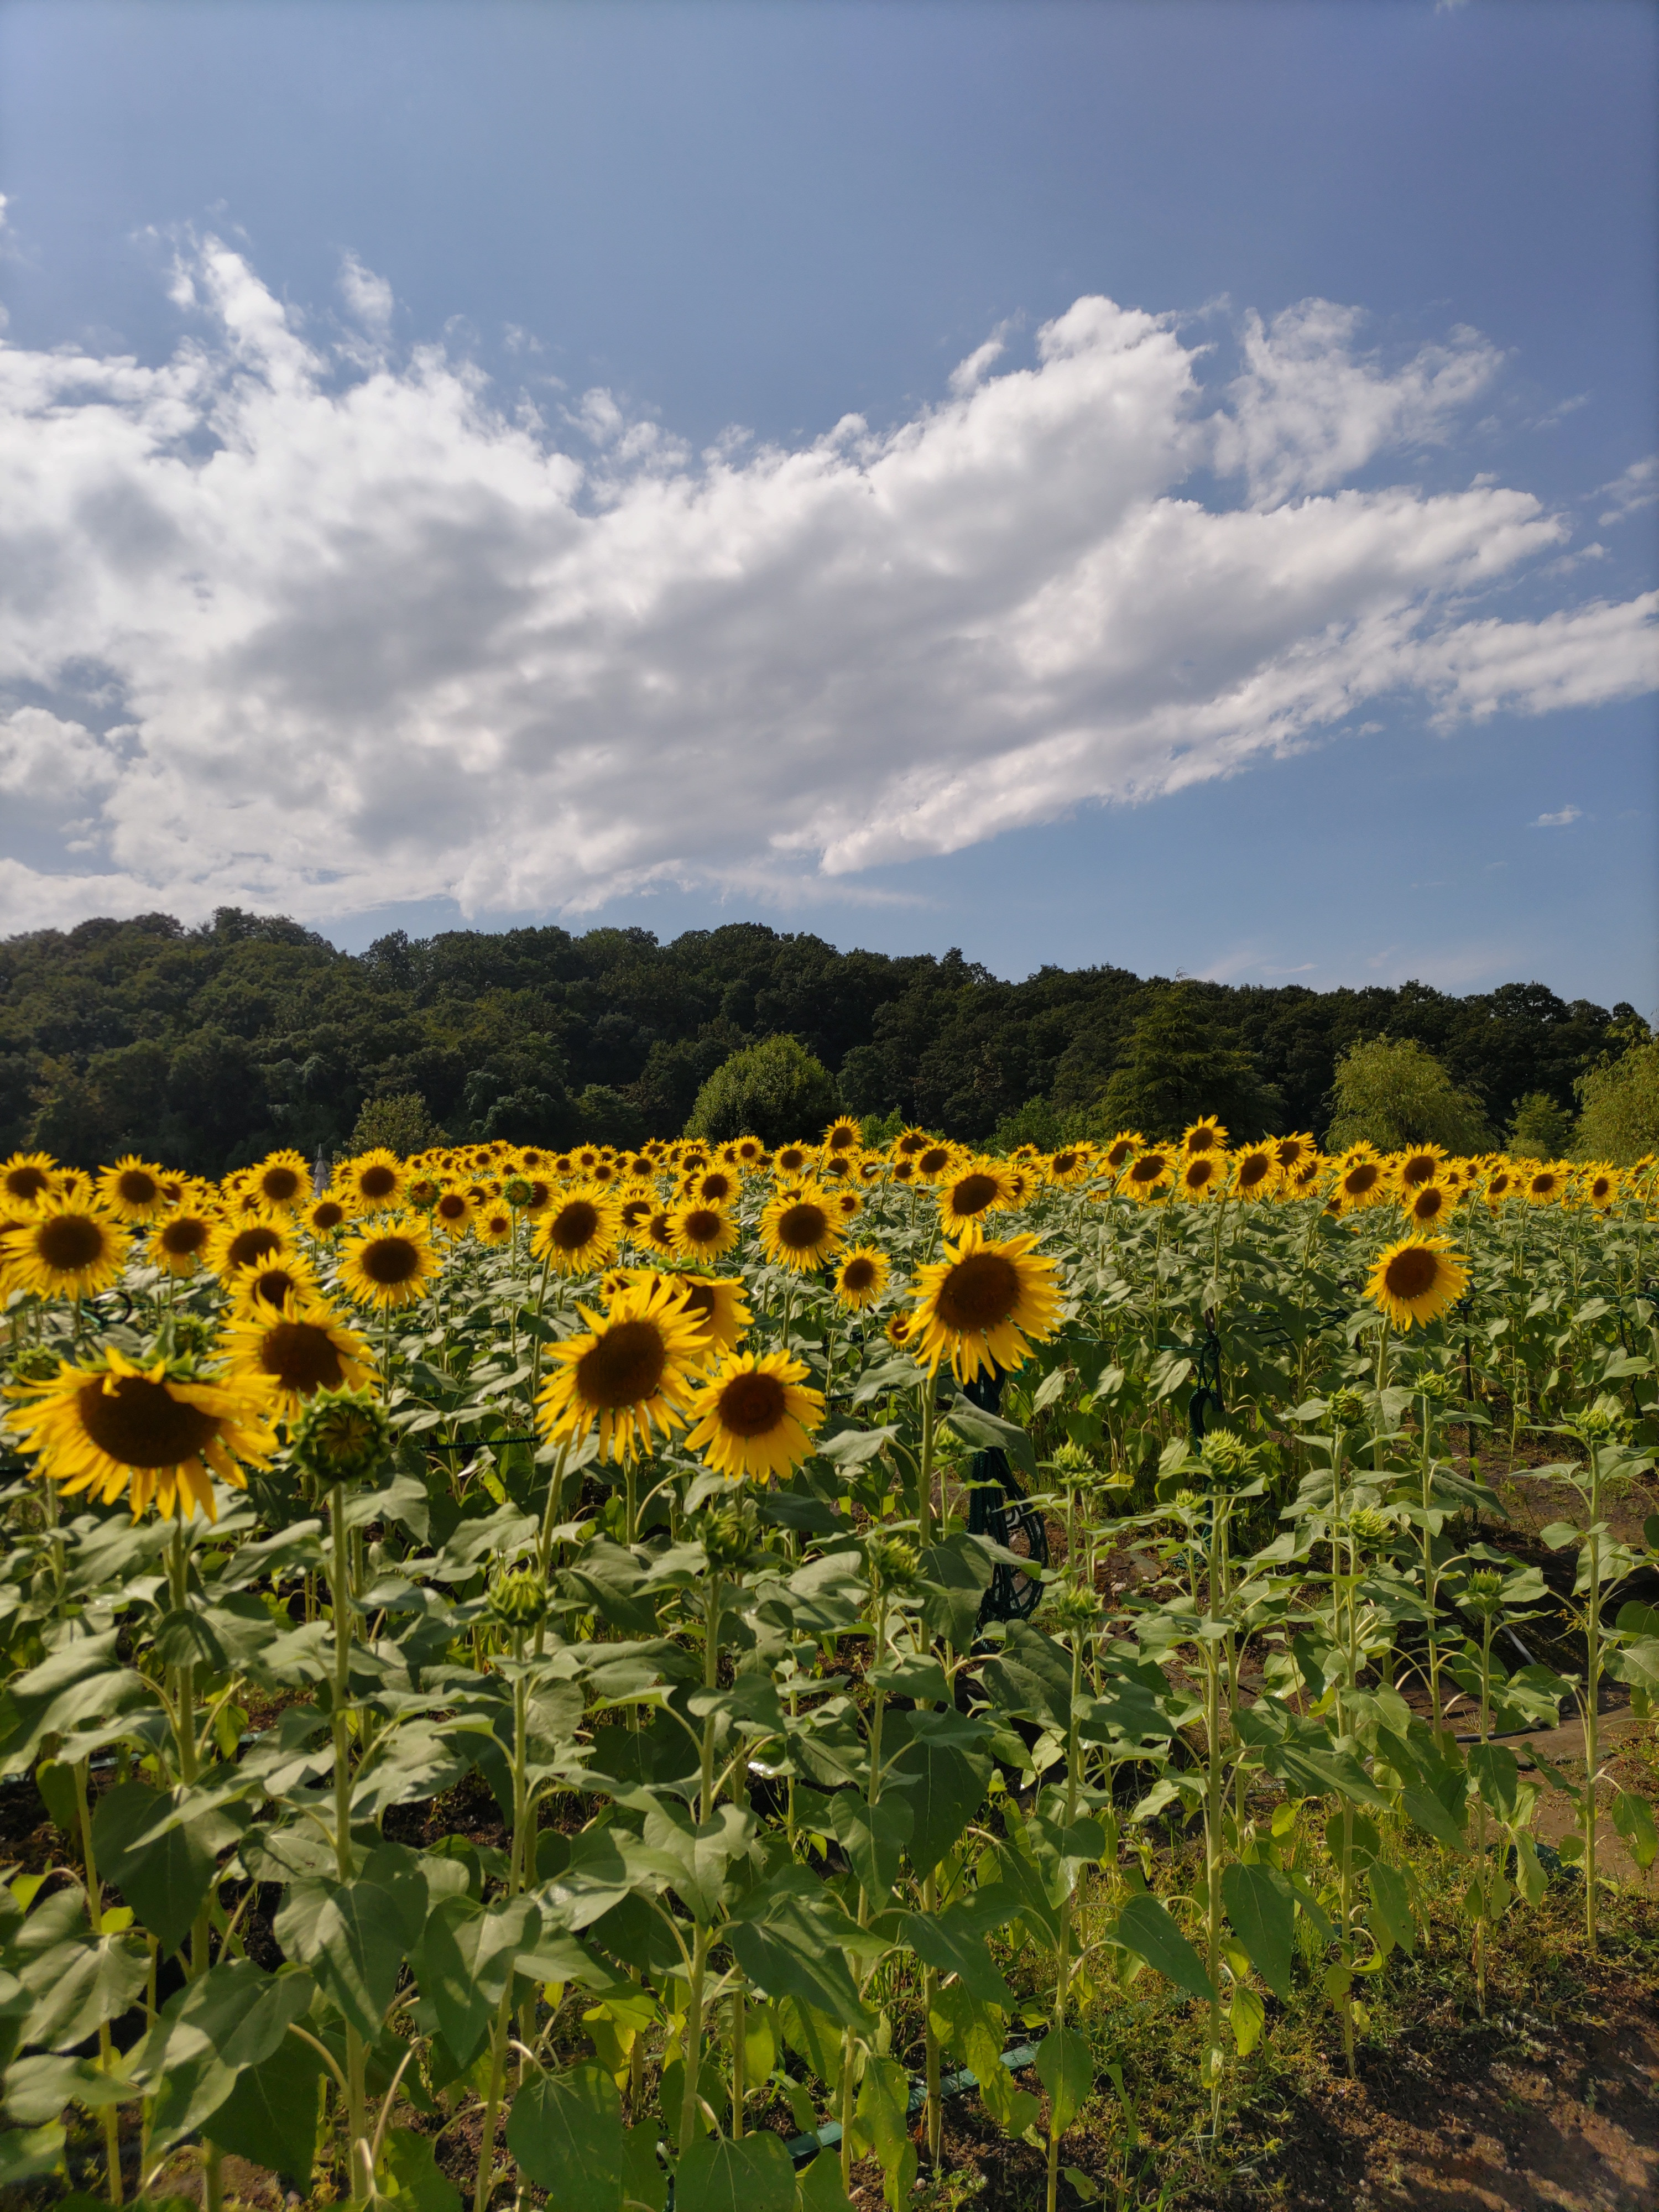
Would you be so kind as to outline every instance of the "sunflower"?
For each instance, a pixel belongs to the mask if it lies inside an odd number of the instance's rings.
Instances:
[[[812,1158],[810,1149],[798,1143],[781,1145],[774,1155],[773,1166],[775,1175],[781,1179],[799,1176],[805,1171]]]
[[[686,1311],[696,1320],[702,1329],[704,1350],[726,1350],[736,1346],[752,1322],[753,1315],[744,1298],[745,1287],[741,1279],[721,1279],[680,1271],[663,1278],[683,1292]]]
[[[289,1297],[283,1300],[260,1300],[230,1324],[225,1338],[231,1376],[249,1389],[265,1391],[274,1416],[292,1421],[317,1389],[362,1389],[372,1380],[373,1357],[367,1342],[319,1298]]]
[[[1426,1142],[1411,1148],[1398,1157],[1395,1167],[1396,1186],[1403,1193],[1429,1181],[1437,1179],[1440,1169],[1447,1156],[1444,1147],[1431,1142]]]
[[[1364,1208],[1380,1202],[1388,1195],[1388,1171],[1384,1162],[1371,1146],[1365,1145],[1351,1147],[1339,1160],[1334,1194],[1340,1198],[1346,1209]]]
[[[1171,1155],[1167,1149],[1153,1147],[1137,1153],[1121,1176],[1121,1187],[1133,1197],[1143,1202],[1151,1201],[1161,1188],[1170,1182],[1175,1166]]]
[[[1437,1179],[1416,1187],[1416,1190],[1402,1194],[1400,1202],[1402,1212],[1414,1229],[1425,1231],[1442,1226],[1449,1220],[1455,1209],[1460,1194],[1443,1180]]]
[[[26,1219],[9,1240],[9,1273],[12,1287],[43,1297],[91,1297],[107,1287],[120,1273],[125,1254],[121,1229],[112,1218],[92,1204],[47,1200]]]
[[[614,1158],[601,1155],[588,1173],[589,1181],[602,1187],[615,1185],[623,1178],[623,1170]]]
[[[1147,1149],[1146,1139],[1140,1132],[1124,1130],[1116,1133],[1105,1146],[1101,1156],[1102,1165],[1113,1175],[1120,1174],[1132,1158]]]
[[[452,1240],[459,1240],[466,1235],[471,1224],[474,1206],[465,1191],[450,1184],[438,1190],[430,1209],[432,1227]]]
[[[826,1154],[859,1150],[862,1142],[862,1127],[856,1119],[842,1115],[830,1123],[823,1140],[823,1149]]]
[[[1283,1181],[1281,1188],[1291,1196],[1296,1198],[1316,1195],[1328,1164],[1316,1148],[1301,1158],[1296,1166],[1282,1170]]]
[[[96,1180],[100,1202],[118,1219],[132,1224],[150,1221],[167,1211],[169,1204],[162,1170],[130,1154],[112,1166],[103,1170]]]
[[[1008,1172],[1003,1163],[989,1158],[972,1158],[939,1188],[940,1222],[947,1235],[956,1235],[968,1222],[978,1219],[989,1212],[1009,1208],[1016,1202]]]
[[[856,1190],[843,1188],[830,1194],[830,1205],[837,1218],[843,1223],[849,1223],[863,1210],[864,1201],[862,1195]]]
[[[1269,1196],[1279,1182],[1280,1172],[1273,1147],[1267,1143],[1248,1146],[1234,1156],[1231,1165],[1231,1194],[1244,1200],[1255,1200]]]
[[[1523,1194],[1529,1205],[1542,1206],[1555,1203],[1559,1200],[1570,1179],[1570,1171],[1560,1164],[1553,1163],[1541,1165],[1525,1176],[1522,1186]]]
[[[737,1164],[746,1172],[760,1172],[765,1166],[769,1158],[763,1140],[752,1134],[738,1137],[727,1149],[733,1156]]]
[[[958,1146],[947,1142],[933,1141],[913,1155],[917,1179],[926,1183],[936,1184],[943,1181],[953,1172],[961,1156]]]
[[[1496,1214],[1504,1202],[1519,1194],[1522,1183],[1521,1173],[1508,1162],[1501,1160],[1487,1170],[1480,1187],[1490,1212]]]
[[[1578,1193],[1582,1203],[1598,1212],[1605,1213],[1610,1211],[1619,1198],[1622,1180],[1619,1170],[1606,1163],[1590,1164],[1583,1170]]]
[[[337,1196],[324,1195],[314,1199],[302,1210],[301,1219],[308,1233],[319,1239],[331,1238],[349,1219],[349,1209]]]
[[[1293,1133],[1273,1139],[1273,1150],[1282,1174],[1288,1179],[1292,1179],[1309,1159],[1318,1158],[1318,1146],[1314,1138],[1306,1133]]]
[[[1385,1248],[1377,1259],[1364,1292],[1395,1327],[1407,1331],[1414,1322],[1427,1322],[1462,1297],[1470,1273],[1465,1256],[1450,1249],[1446,1239],[1412,1234]]]
[[[665,1259],[672,1259],[675,1255],[674,1216],[672,1209],[653,1205],[653,1209],[641,1218],[632,1232],[632,1240],[636,1247],[658,1254]]]
[[[252,1171],[251,1182],[264,1205],[276,1211],[295,1211],[303,1206],[311,1198],[313,1187],[311,1172],[302,1155],[291,1148],[272,1152]]]
[[[1046,1165],[1047,1175],[1053,1182],[1064,1186],[1074,1185],[1088,1179],[1094,1168],[1095,1147],[1085,1140],[1058,1149],[1048,1157]]]
[[[1205,1115],[1194,1121],[1183,1133],[1181,1141],[1182,1152],[1188,1156],[1206,1152],[1225,1152],[1228,1142],[1228,1132],[1214,1115]]]
[[[0,1201],[10,1212],[33,1206],[53,1193],[57,1187],[58,1166],[52,1156],[43,1152],[26,1153],[19,1152],[10,1156],[0,1168]]]
[[[724,1207],[710,1202],[696,1202],[676,1208],[670,1218],[676,1253],[705,1261],[714,1260],[731,1249],[738,1239],[736,1222]]]
[[[615,1250],[621,1229],[621,1211],[614,1191],[590,1182],[576,1186],[552,1202],[538,1221],[531,1248],[535,1256],[548,1261],[558,1273],[568,1276],[590,1272],[607,1263]]]
[[[336,1179],[340,1193],[358,1212],[382,1212],[397,1205],[402,1195],[405,1178],[403,1166],[392,1152],[380,1146],[346,1162],[337,1171]]]
[[[908,1350],[912,1348],[912,1342],[916,1332],[916,1320],[914,1313],[901,1311],[892,1315],[886,1324],[884,1333],[889,1342],[895,1349]]]
[[[915,1355],[934,1373],[947,1352],[958,1381],[967,1382],[981,1371],[1015,1369],[1028,1357],[1028,1339],[1049,1337],[1056,1325],[1060,1304],[1057,1261],[1034,1254],[1036,1237],[1029,1232],[1000,1243],[985,1242],[976,1224],[969,1223],[954,1249],[945,1245],[946,1259],[919,1269],[915,1287]]]
[[[902,1187],[914,1183],[918,1181],[915,1159],[909,1156],[901,1156],[891,1160],[890,1170],[890,1181]]]
[[[424,1227],[395,1222],[381,1228],[360,1232],[348,1241],[341,1260],[340,1279],[349,1296],[358,1304],[375,1304],[387,1309],[408,1304],[422,1296],[428,1283],[437,1277],[441,1267]]]
[[[213,1216],[200,1208],[183,1206],[153,1226],[147,1252],[149,1262],[177,1278],[189,1277],[204,1263],[217,1224]]]
[[[490,1200],[487,1194],[480,1192],[477,1201],[478,1208],[473,1218],[473,1229],[480,1243],[493,1249],[498,1249],[512,1243],[515,1226],[513,1211],[503,1202]]]
[[[68,1495],[93,1490],[106,1505],[128,1491],[135,1520],[154,1498],[165,1516],[198,1505],[210,1521],[217,1518],[210,1470],[235,1489],[246,1487],[237,1458],[264,1465],[276,1445],[258,1395],[241,1389],[198,1381],[188,1364],[159,1359],[145,1369],[109,1346],[100,1358],[84,1366],[64,1365],[49,1382],[23,1386],[11,1394],[21,1401],[9,1420],[39,1456],[39,1468]]]
[[[688,1176],[713,1164],[713,1156],[706,1146],[697,1142],[683,1146],[679,1148],[677,1158],[681,1173]]]
[[[758,1226],[767,1260],[798,1273],[810,1273],[822,1266],[844,1240],[845,1232],[833,1198],[816,1186],[809,1184],[777,1192],[763,1208]]]
[[[728,1164],[720,1164],[687,1177],[682,1187],[681,1195],[684,1200],[723,1207],[734,1203],[741,1196],[741,1174],[737,1169]]]
[[[850,1310],[860,1310],[869,1306],[882,1296],[889,1280],[890,1264],[887,1256],[875,1246],[861,1245],[844,1254],[838,1263],[834,1286],[837,1299]]]
[[[208,1253],[209,1263],[223,1281],[241,1269],[290,1255],[294,1250],[294,1242],[286,1226],[263,1215],[249,1219],[228,1218],[216,1224]]]
[[[1009,1206],[1011,1210],[1020,1210],[1042,1186],[1042,1174],[1024,1164],[1009,1168],[1006,1172],[1009,1193]]]
[[[859,1162],[858,1176],[860,1182],[866,1185],[872,1185],[883,1180],[890,1171],[890,1164],[880,1152],[865,1154]]]
[[[289,1297],[305,1302],[319,1296],[315,1276],[308,1262],[296,1255],[290,1254],[257,1263],[233,1273],[224,1284],[234,1312],[245,1312],[256,1300],[279,1306]]]
[[[538,1423],[550,1441],[580,1440],[597,1425],[603,1455],[628,1461],[649,1446],[653,1429],[665,1436],[687,1418],[692,1376],[708,1347],[706,1336],[676,1286],[662,1282],[631,1285],[611,1302],[605,1317],[579,1307],[590,1328],[549,1348],[557,1368],[538,1397]]]
[[[1215,1200],[1225,1188],[1227,1172],[1224,1155],[1217,1151],[1201,1151],[1185,1157],[1175,1182],[1177,1195],[1192,1202]]]
[[[823,1395],[805,1384],[808,1370],[805,1364],[781,1351],[764,1353],[732,1352],[724,1355],[712,1376],[696,1389],[692,1401],[687,1449],[702,1452],[708,1467],[735,1481],[755,1476],[770,1480],[787,1476],[811,1453],[811,1436],[823,1419]]]

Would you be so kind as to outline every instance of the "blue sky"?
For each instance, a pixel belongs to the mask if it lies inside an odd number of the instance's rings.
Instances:
[[[153,907],[283,906],[356,945],[384,929],[544,916],[678,929],[750,915],[892,950],[961,946],[1006,975],[1050,960],[1326,986],[1419,975],[1460,990],[1534,975],[1566,994],[1659,1004],[1654,618],[1657,12],[1644,3],[1325,0],[1325,3],[610,5],[11,4],[0,8],[1,586],[15,611],[0,656],[0,928]]]

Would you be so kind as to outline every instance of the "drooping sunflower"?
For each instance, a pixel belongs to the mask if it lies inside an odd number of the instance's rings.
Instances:
[[[1369,1145],[1352,1147],[1339,1159],[1334,1194],[1341,1199],[1345,1210],[1366,1208],[1380,1202],[1388,1195],[1388,1173],[1386,1164]]]
[[[1185,1156],[1176,1180],[1176,1191],[1182,1199],[1192,1201],[1214,1200],[1225,1189],[1227,1176],[1225,1156],[1218,1151],[1202,1151]]]
[[[58,1170],[54,1157],[44,1152],[18,1152],[10,1156],[0,1168],[0,1201],[10,1214],[35,1206],[56,1190]]]
[[[1040,1170],[1025,1164],[1010,1166],[1006,1171],[1010,1210],[1021,1210],[1042,1186],[1043,1178]]]
[[[1232,1158],[1231,1181],[1232,1194],[1247,1201],[1269,1197],[1279,1180],[1280,1171],[1273,1146],[1264,1143],[1243,1146]]]
[[[149,1261],[177,1279],[189,1277],[204,1263],[217,1224],[213,1216],[200,1207],[185,1205],[161,1219],[151,1231],[148,1249]]]
[[[1440,1169],[1447,1156],[1444,1147],[1431,1142],[1425,1142],[1408,1149],[1396,1158],[1395,1171],[1397,1188],[1402,1193],[1428,1181],[1437,1179]]]
[[[988,1242],[971,1222],[944,1260],[919,1268],[915,1285],[915,1338],[909,1348],[934,1373],[947,1353],[957,1381],[967,1382],[981,1372],[1018,1368],[1028,1356],[1029,1339],[1049,1337],[1056,1324],[1060,1304],[1057,1261],[1036,1253],[1036,1237],[1028,1232],[1002,1242]]]
[[[107,1287],[119,1274],[125,1260],[126,1239],[121,1227],[112,1217],[93,1204],[48,1200],[40,1205],[8,1240],[9,1278],[13,1287],[44,1297],[93,1296]]]
[[[402,1197],[405,1177],[403,1165],[392,1152],[379,1146],[348,1161],[336,1173],[335,1188],[358,1212],[378,1212],[394,1207]]]
[[[250,1218],[230,1218],[216,1223],[209,1249],[209,1265],[225,1282],[241,1269],[290,1255],[295,1252],[295,1242],[285,1224],[261,1215]]]
[[[135,1520],[154,1498],[165,1516],[198,1505],[210,1521],[216,1519],[211,1473],[234,1488],[246,1487],[238,1460],[264,1466],[276,1443],[258,1395],[245,1389],[198,1381],[188,1363],[160,1359],[144,1368],[111,1346],[88,1365],[64,1365],[47,1383],[21,1386],[9,1394],[20,1401],[9,1421],[39,1456],[40,1469],[69,1496],[92,1490],[106,1505],[128,1492]]]
[[[1318,1157],[1318,1147],[1314,1137],[1305,1133],[1292,1133],[1273,1139],[1273,1148],[1281,1172],[1287,1181],[1293,1180],[1307,1161]]]
[[[372,1376],[373,1356],[368,1343],[322,1299],[289,1297],[282,1301],[258,1300],[229,1325],[225,1340],[232,1376],[250,1389],[266,1392],[273,1415],[291,1421],[316,1390],[366,1388]]]
[[[251,1182],[262,1203],[274,1211],[294,1212],[304,1206],[313,1195],[313,1176],[302,1154],[291,1148],[272,1152],[252,1172]]]
[[[1228,1142],[1228,1132],[1215,1115],[1204,1115],[1191,1123],[1183,1133],[1181,1141],[1181,1151],[1187,1155],[1207,1152],[1225,1152]]]
[[[1400,1203],[1402,1213],[1413,1228],[1424,1231],[1447,1224],[1455,1212],[1460,1194],[1443,1180],[1437,1179],[1418,1186],[1414,1190],[1402,1194]]]
[[[844,1240],[845,1231],[832,1197],[815,1185],[808,1184],[775,1193],[763,1209],[759,1225],[763,1246],[769,1261],[802,1273],[816,1271],[830,1258]]]
[[[1102,1165],[1113,1175],[1121,1174],[1131,1159],[1147,1150],[1146,1137],[1139,1131],[1124,1130],[1116,1133],[1104,1147],[1100,1156]]]
[[[549,1262],[556,1272],[567,1276],[591,1272],[605,1264],[614,1254],[621,1230],[621,1208],[612,1188],[587,1181],[552,1200],[538,1220],[531,1247],[535,1256]]]
[[[349,1218],[348,1207],[337,1195],[325,1194],[313,1200],[302,1211],[301,1218],[307,1230],[312,1236],[319,1239],[332,1238]]]
[[[676,1253],[703,1261],[712,1261],[732,1249],[738,1240],[738,1225],[725,1206],[705,1201],[696,1201],[674,1209],[670,1218]]]
[[[752,1322],[753,1314],[745,1301],[745,1287],[741,1279],[723,1279],[678,1270],[665,1279],[682,1291],[687,1312],[696,1320],[702,1331],[705,1352],[726,1350],[738,1344]]]
[[[1138,1153],[1129,1163],[1121,1176],[1121,1188],[1132,1197],[1141,1202],[1150,1202],[1172,1180],[1175,1162],[1170,1151],[1163,1147],[1151,1147]]]
[[[692,1399],[687,1449],[702,1452],[708,1468],[737,1481],[753,1476],[770,1480],[786,1476],[811,1454],[811,1437],[823,1419],[823,1395],[805,1385],[806,1364],[783,1352],[763,1353],[734,1352],[725,1354],[709,1379],[696,1389]]]
[[[394,1222],[356,1234],[346,1242],[340,1265],[340,1281],[355,1304],[387,1308],[399,1307],[420,1297],[441,1269],[424,1224]]]
[[[939,1202],[941,1224],[947,1235],[955,1236],[969,1222],[979,1219],[993,1212],[1005,1210],[1016,1203],[1009,1174],[1003,1163],[991,1158],[971,1158],[939,1188]]]
[[[1397,1328],[1407,1330],[1415,1322],[1427,1322],[1462,1297],[1470,1270],[1465,1255],[1452,1250],[1445,1238],[1412,1234],[1388,1246],[1377,1257],[1364,1292]]]
[[[860,1310],[872,1305],[884,1293],[890,1277],[891,1265],[886,1255],[874,1246],[860,1245],[842,1255],[837,1267],[835,1285],[836,1297],[849,1310]]]
[[[163,1170],[131,1154],[100,1172],[96,1181],[100,1203],[120,1221],[134,1224],[149,1222],[167,1211],[169,1204]]]
[[[557,1369],[538,1396],[538,1421],[550,1441],[580,1440],[597,1425],[603,1455],[628,1461],[649,1448],[653,1431],[665,1436],[688,1417],[693,1375],[708,1351],[707,1337],[678,1288],[665,1282],[632,1285],[616,1297],[604,1316],[579,1307],[589,1330],[549,1347]]]

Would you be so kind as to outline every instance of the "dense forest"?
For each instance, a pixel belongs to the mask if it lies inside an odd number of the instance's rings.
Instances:
[[[1354,1042],[1382,1036],[1423,1043],[1502,1130],[1518,1100],[1541,1093],[1570,1109],[1576,1079],[1619,1042],[1634,1010],[1564,1001],[1536,982],[1458,998],[1419,984],[1322,992],[1140,977],[1115,966],[1041,969],[1021,982],[1004,981],[957,952],[890,957],[744,922],[659,941],[646,929],[457,931],[418,942],[397,931],[352,957],[295,922],[224,908],[198,929],[161,914],[28,933],[0,942],[0,1152],[34,1144],[85,1164],[129,1149],[201,1173],[220,1173],[283,1142],[311,1152],[344,1147],[370,1101],[417,1097],[434,1134],[627,1143],[683,1129],[702,1082],[732,1053],[770,1036],[793,1034],[836,1075],[846,1106],[984,1141],[1012,1127],[1041,1133],[1101,1107],[1110,1079],[1154,1047],[1243,1121],[1324,1133],[1336,1060]]]

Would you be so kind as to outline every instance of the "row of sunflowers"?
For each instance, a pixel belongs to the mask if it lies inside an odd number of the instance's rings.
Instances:
[[[800,1144],[657,1142],[633,1152],[486,1144],[315,1164],[282,1151],[210,1186],[131,1157],[91,1174],[31,1153],[0,1164],[0,1291],[7,1326],[0,1782],[50,1814],[46,1856],[0,1890],[0,2180],[153,2200],[191,2164],[216,2208],[231,2153],[310,2195],[485,2208],[541,2191],[593,2212],[711,2212],[742,2188],[770,2212],[841,2212],[868,2170],[896,2209],[943,2161],[947,2080],[1036,2161],[1049,2212],[1116,2185],[1098,2147],[1131,2160],[1136,2035],[1200,2025],[1193,2140],[1223,2138],[1280,2019],[1310,2005],[1348,2069],[1364,2064],[1376,1979],[1433,1943],[1466,1954],[1476,2007],[1507,1921],[1575,1879],[1595,1943],[1610,1832],[1646,1866],[1659,1850],[1650,1807],[1605,1773],[1596,1719],[1609,1685],[1642,1711],[1659,1683],[1659,1617],[1621,1594],[1659,1540],[1616,1534],[1608,1505],[1652,1474],[1659,1315],[1650,1271],[1656,1171],[1355,1148],[1333,1158],[1300,1134],[1235,1146],[1212,1116],[1165,1145],[1139,1135],[989,1158],[915,1128],[875,1146],[850,1119]],[[1565,1575],[1506,1538],[1493,1468],[1580,1500],[1548,1533]],[[1583,1773],[1522,1765],[1504,1737],[1558,1721],[1583,1716]],[[1559,1854],[1535,1839],[1542,1790],[1559,1784],[1573,1818]]]

